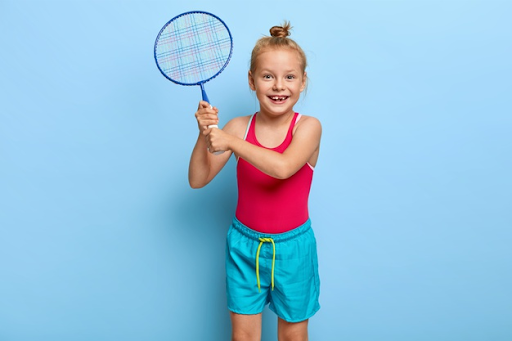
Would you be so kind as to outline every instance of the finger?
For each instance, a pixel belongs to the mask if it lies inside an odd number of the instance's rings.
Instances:
[[[217,122],[219,121],[217,117],[212,115],[204,115],[206,116],[201,116],[197,118],[200,123],[204,125],[208,125],[205,123],[212,124],[212,122]]]
[[[214,124],[200,124],[201,129],[201,133],[206,136],[207,135],[211,133],[211,131],[205,131],[211,129]]]
[[[201,122],[200,125],[205,126],[209,128],[218,127],[217,123],[219,122],[213,121],[204,121],[206,122]]]
[[[208,102],[201,100],[200,102],[199,100],[198,109],[205,108],[211,108],[211,106]]]
[[[208,112],[209,113],[205,113],[201,115],[203,118],[207,119],[211,119],[215,120],[218,119],[218,115],[216,113]]]
[[[200,117],[199,116],[206,118],[217,119],[219,113],[211,109],[201,108],[203,109],[199,109],[196,113],[196,117]]]
[[[208,102],[203,102],[207,104],[197,109],[199,110],[210,113],[216,114],[220,111],[215,107],[213,107],[208,104],[206,103]]]
[[[219,120],[217,117],[217,116],[210,114],[196,114],[196,119],[198,123],[200,126],[217,125],[219,121]]]
[[[200,125],[211,125],[219,121],[216,119],[211,119],[199,117],[197,120]]]
[[[198,108],[197,112],[200,113],[204,114],[205,113],[214,114],[218,113],[212,109],[208,107],[209,108],[203,107],[200,108]]]

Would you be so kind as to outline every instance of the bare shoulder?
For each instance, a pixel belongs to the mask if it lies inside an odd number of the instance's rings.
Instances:
[[[227,122],[225,126],[223,128],[224,131],[232,135],[234,135],[240,138],[243,138],[245,134],[246,129],[250,119],[251,115],[246,115],[248,116],[242,116],[236,117]]]
[[[320,122],[317,118],[312,116],[302,115],[300,119],[297,123],[294,130],[296,132],[300,130],[301,131],[310,131],[318,133],[321,133],[322,129],[321,123]]]

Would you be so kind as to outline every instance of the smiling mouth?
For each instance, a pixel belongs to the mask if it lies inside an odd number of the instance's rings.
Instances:
[[[288,96],[267,96],[274,102],[279,103],[283,102],[290,97]]]

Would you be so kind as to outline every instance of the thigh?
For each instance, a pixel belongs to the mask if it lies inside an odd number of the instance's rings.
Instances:
[[[228,231],[226,247],[226,258],[225,262],[226,270],[226,288],[228,309],[235,313],[245,315],[253,315],[261,313],[269,300],[268,293],[270,289],[270,275],[265,277],[266,271],[263,265],[268,263],[267,260],[260,257],[260,262],[261,292],[258,288],[258,284],[256,272],[256,256],[259,242],[241,233],[232,226]],[[270,274],[270,266],[268,270]]]
[[[308,320],[303,321],[294,323],[286,321],[278,317],[278,341],[308,341]]]
[[[316,246],[316,241],[312,229],[292,240],[276,245],[275,286],[274,290],[270,292],[271,297],[270,308],[273,311],[281,318],[289,322],[298,322],[306,320],[313,316],[320,308],[319,302],[320,284],[318,272],[318,266]]]
[[[261,341],[262,315],[260,312],[259,314],[247,315],[230,312],[230,315],[232,327],[232,340],[237,341]]]

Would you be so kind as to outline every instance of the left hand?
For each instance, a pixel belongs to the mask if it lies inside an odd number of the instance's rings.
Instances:
[[[230,142],[233,136],[218,128],[215,127],[207,129],[202,133],[206,136],[206,141],[209,153],[213,153],[222,151],[226,151],[230,150]]]

